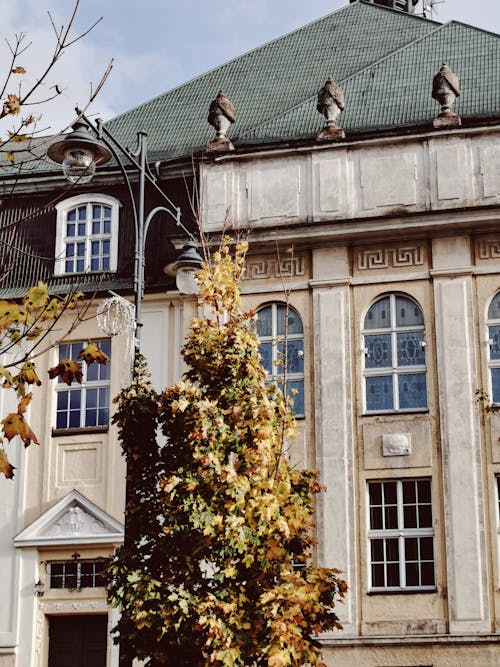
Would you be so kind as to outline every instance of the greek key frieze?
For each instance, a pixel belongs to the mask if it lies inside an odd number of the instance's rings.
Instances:
[[[252,280],[276,278],[289,278],[299,276],[304,276],[306,271],[305,264],[305,257],[301,256],[289,257],[277,259],[265,259],[251,260],[247,261],[244,277],[245,280]]]
[[[404,247],[369,249],[358,251],[358,259],[357,264],[360,271],[365,270],[419,266],[424,264],[423,248],[420,246],[404,246]]]
[[[500,258],[500,240],[486,239],[481,239],[478,244],[478,258],[481,260],[496,259]]]

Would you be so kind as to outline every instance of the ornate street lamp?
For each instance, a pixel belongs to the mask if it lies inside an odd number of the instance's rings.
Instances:
[[[189,238],[177,260],[164,268],[167,274],[176,276],[177,289],[184,294],[194,294],[198,291],[195,276],[203,261],[196,249],[195,239],[190,231],[182,224],[180,211],[158,185],[156,177],[150,171],[147,156],[147,134],[141,131],[137,133],[137,146],[135,152],[123,147],[118,141],[105,127],[99,118],[94,124],[84,115],[73,127],[73,131],[62,140],[51,145],[47,152],[49,158],[62,165],[64,175],[70,182],[82,184],[90,182],[98,165],[105,164],[113,157],[121,171],[128,190],[133,211],[135,227],[134,295],[136,352],[140,351],[140,334],[142,325],[141,306],[145,285],[144,272],[146,239],[150,224],[157,213],[162,212],[168,213]],[[162,197],[165,205],[155,207],[146,216],[145,211],[145,188],[146,180]],[[139,177],[138,183],[137,200],[134,195],[131,181],[122,156],[135,168]]]

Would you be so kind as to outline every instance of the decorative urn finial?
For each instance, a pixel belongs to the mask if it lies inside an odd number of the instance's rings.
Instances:
[[[346,137],[342,129],[337,126],[337,119],[344,108],[344,92],[335,82],[332,78],[328,78],[318,94],[317,111],[323,115],[326,119],[326,123],[323,129],[316,137],[318,141],[334,141]]]
[[[216,138],[206,146],[206,150],[211,151],[218,151],[235,150],[233,145],[226,135],[232,123],[235,123],[235,108],[232,102],[226,96],[224,92],[220,90],[215,99],[211,102],[207,122],[214,127],[216,131]]]
[[[452,108],[456,98],[460,96],[459,78],[444,62],[439,71],[434,77],[433,81],[432,94],[433,99],[437,100],[441,106],[441,111],[438,116],[433,122],[434,127],[442,127],[457,126],[461,125],[461,120],[459,115],[453,113]]]

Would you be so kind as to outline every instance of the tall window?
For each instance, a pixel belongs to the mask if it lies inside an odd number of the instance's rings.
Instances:
[[[365,357],[364,366],[365,388],[365,405],[368,412],[387,412],[421,410],[427,407],[424,321],[421,309],[412,299],[401,295],[391,294],[376,301],[369,309],[364,321],[363,337]]]
[[[257,314],[257,331],[260,341],[259,349],[262,359],[262,364],[268,375],[267,381],[275,383],[282,389],[286,371],[286,389],[288,396],[292,399],[295,416],[304,417],[304,342],[302,321],[299,314],[293,308],[281,303],[273,303],[259,310]]]
[[[420,590],[428,590],[435,588],[433,537],[433,527],[431,493],[431,481],[427,479],[368,482],[369,508],[370,590],[375,591]]]
[[[118,231],[118,210],[119,204],[116,199],[103,195],[81,195],[64,201],[56,205],[57,215],[56,257],[55,271],[56,275],[67,274],[78,274],[90,272],[116,271],[117,263]]]
[[[500,403],[500,291],[493,297],[488,310],[488,326],[489,348],[489,361],[491,390],[491,395],[493,403]]]
[[[59,378],[56,387],[57,396],[56,419],[56,428],[59,429],[107,426],[109,422],[110,384],[110,362],[106,365],[94,363],[87,367],[85,363],[82,363],[83,380],[81,384],[75,381],[69,386]],[[59,360],[67,359],[78,360],[78,355],[85,346],[86,342],[76,342],[59,345]],[[100,341],[99,345],[106,355],[111,359],[111,344],[109,340]]]

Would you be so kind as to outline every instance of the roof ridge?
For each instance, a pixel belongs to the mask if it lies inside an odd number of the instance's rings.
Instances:
[[[122,113],[108,120],[105,124],[111,123],[165,96],[181,89],[203,78],[232,63],[282,40],[287,38],[303,30],[303,29],[325,20],[329,17],[340,12],[348,11],[357,4],[370,5],[371,3],[360,0],[356,0],[356,2],[344,5],[322,16],[268,41],[226,61],[178,85],[173,87]]]
[[[432,22],[437,24],[435,29],[431,30],[426,34],[412,40],[403,46],[397,48],[384,56],[360,69],[343,79],[341,79],[336,83],[342,84],[382,63],[402,51],[414,45],[448,26],[453,22],[451,21],[443,24],[436,22]],[[294,110],[299,108],[314,99],[318,95],[316,93],[308,97],[272,118],[265,121],[250,128],[239,135],[234,136],[235,141],[241,137],[245,137],[260,127],[264,127],[287,115]],[[358,3],[366,5],[373,5],[367,0],[356,0]],[[395,10],[381,6],[382,9],[389,9],[401,13],[400,10]],[[427,19],[420,17],[426,21]]]
[[[466,28],[475,30],[500,39],[500,34],[485,29],[474,25],[465,23],[465,22],[453,19],[444,24],[445,25],[453,24],[465,27]]]
[[[429,19],[424,16],[417,15],[412,13],[406,12],[402,10],[378,4],[369,0],[354,0],[356,1],[350,4],[361,4],[376,7],[381,10],[399,14],[403,14],[408,17],[429,23],[435,23],[439,25],[443,25],[438,21],[433,20],[435,19]]]

